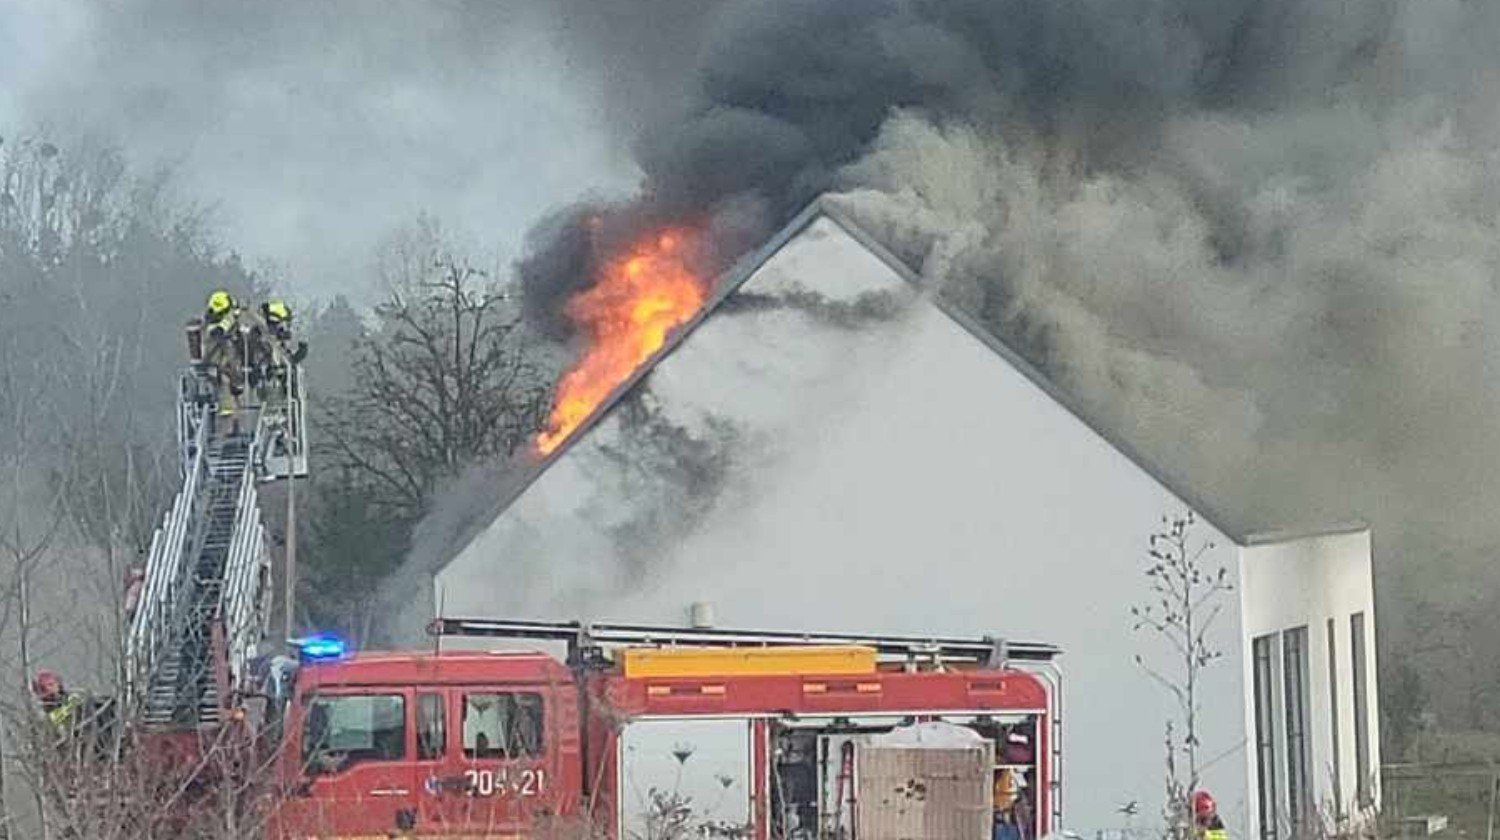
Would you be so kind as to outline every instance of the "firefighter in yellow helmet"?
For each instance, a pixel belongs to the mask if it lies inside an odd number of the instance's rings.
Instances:
[[[291,314],[289,307],[281,299],[272,299],[263,304],[261,308],[262,317],[273,337],[284,342],[290,338]]]
[[[286,360],[294,364],[299,363],[305,358],[307,351],[306,341],[297,341],[294,347],[292,340],[292,311],[283,300],[273,299],[262,305],[261,312],[263,320],[271,337],[277,342]]]
[[[203,319],[204,361],[213,369],[220,416],[233,416],[239,406],[244,387],[243,370],[245,359],[244,339],[240,322],[241,310],[227,290],[218,289],[209,294]]]
[[[296,347],[292,347],[292,311],[282,299],[270,299],[261,305],[256,322],[251,331],[252,368],[263,404],[269,407],[279,406],[287,397],[291,381],[289,367],[300,362],[306,355],[306,342],[297,342]]]

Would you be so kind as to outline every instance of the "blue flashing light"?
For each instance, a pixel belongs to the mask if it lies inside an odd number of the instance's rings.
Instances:
[[[321,634],[292,641],[298,648],[301,659],[305,661],[325,661],[341,659],[346,655],[347,647],[344,641],[336,636],[329,634]]]

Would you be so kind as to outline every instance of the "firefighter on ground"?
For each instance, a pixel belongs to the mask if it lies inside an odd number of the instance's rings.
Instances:
[[[1194,792],[1192,803],[1197,840],[1228,840],[1228,834],[1220,817],[1217,812],[1216,802],[1209,792],[1202,790]]]
[[[214,372],[220,416],[232,416],[238,408],[243,391],[244,339],[240,322],[242,314],[229,292],[218,288],[208,296],[203,322],[204,360]]]
[[[46,717],[57,746],[75,759],[91,755],[101,759],[113,755],[116,717],[115,704],[113,698],[92,696],[82,693],[68,691],[57,673],[42,669],[35,675],[31,685],[32,691]]]
[[[37,673],[32,682],[32,691],[53,729],[61,740],[71,739],[82,721],[85,704],[85,698],[80,694],[67,692],[60,676],[51,671],[43,670]]]

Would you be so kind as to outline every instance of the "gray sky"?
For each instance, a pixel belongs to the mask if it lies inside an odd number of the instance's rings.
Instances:
[[[65,136],[75,131],[99,132],[118,141],[137,166],[174,165],[185,196],[215,206],[213,219],[224,243],[255,261],[272,260],[297,292],[320,294],[358,289],[377,239],[421,210],[430,212],[505,258],[514,256],[529,225],[548,208],[592,192],[627,192],[637,180],[627,140],[606,129],[596,72],[569,58],[570,32],[552,16],[529,12],[524,3],[358,2],[207,4],[184,0],[131,0],[107,3],[76,0],[0,0],[0,135],[47,125]]]

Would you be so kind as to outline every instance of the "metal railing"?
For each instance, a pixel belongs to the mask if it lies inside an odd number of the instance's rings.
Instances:
[[[184,460],[181,468],[184,483],[162,523],[153,535],[145,572],[145,578],[126,644],[126,665],[134,703],[134,694],[156,668],[163,648],[174,635],[178,605],[188,586],[191,569],[190,549],[201,503],[200,487],[207,472],[205,449],[208,407],[199,407],[196,421],[186,418],[189,406],[184,405],[180,430]]]
[[[306,444],[300,365],[287,364],[283,378],[270,386],[276,393],[240,401],[240,411],[255,417],[247,450],[231,453],[221,447],[210,451],[222,422],[208,372],[201,364],[186,368],[178,385],[177,442],[182,486],[152,539],[139,601],[126,636],[127,697],[131,709],[158,702],[153,681],[171,680],[180,687],[194,682],[200,675],[180,672],[191,663],[172,659],[184,656],[184,641],[207,632],[212,635],[213,661],[221,663],[214,680],[229,691],[216,697],[220,706],[231,703],[248,678],[249,663],[267,628],[270,560],[257,489],[259,482],[307,475]],[[215,527],[223,527],[224,510],[212,511],[211,505],[224,502],[225,481],[235,483],[228,547],[221,565],[213,561],[199,568]],[[197,580],[210,568],[213,578]]]
[[[1438,833],[1494,840],[1500,820],[1500,764],[1487,761],[1387,764],[1380,769],[1382,835],[1389,837],[1415,837]]]
[[[287,362],[285,366],[285,392],[278,403],[263,405],[263,415],[269,422],[263,425],[256,439],[261,443],[256,462],[261,481],[272,481],[306,476],[308,472],[308,461],[303,384],[304,373],[301,366]]]
[[[203,430],[209,423],[209,414],[212,410],[212,399],[205,399],[201,377],[192,367],[183,372],[179,384],[179,399],[177,415],[177,439],[179,459],[179,478],[186,481],[189,467],[203,449],[204,442]]]
[[[257,478],[255,469],[246,469],[241,482],[234,517],[234,536],[225,565],[219,612],[228,653],[229,684],[233,690],[241,688],[246,677],[246,666],[260,640],[264,622],[266,590],[265,583],[270,564],[256,486]],[[268,421],[264,415],[259,419],[249,455],[251,465],[256,463],[268,438]]]

